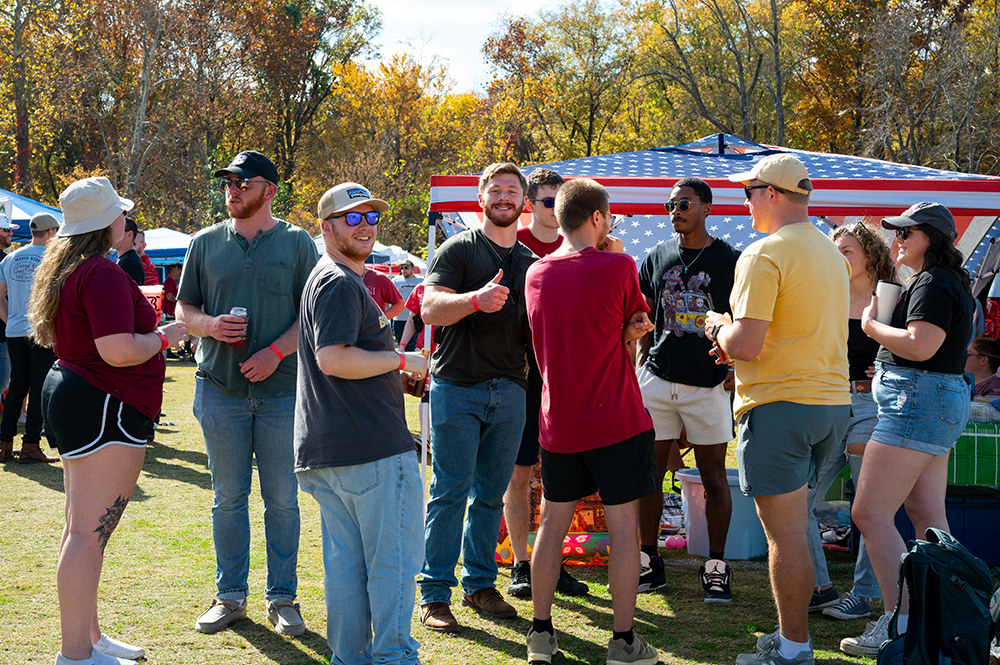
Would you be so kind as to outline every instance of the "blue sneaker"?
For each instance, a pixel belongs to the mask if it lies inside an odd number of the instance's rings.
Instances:
[[[842,620],[849,620],[870,617],[871,610],[870,601],[849,592],[847,592],[836,605],[823,609],[823,615]]]

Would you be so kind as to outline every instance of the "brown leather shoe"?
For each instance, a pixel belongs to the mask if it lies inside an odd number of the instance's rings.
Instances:
[[[21,464],[34,463],[50,463],[58,461],[54,458],[49,458],[42,452],[38,443],[22,443],[22,447],[19,454]]]
[[[0,462],[10,461],[14,459],[13,448],[13,440],[0,440]]]
[[[422,605],[419,612],[421,621],[425,628],[439,632],[453,633],[459,631],[459,624],[451,612],[449,604],[444,602],[434,602]]]
[[[513,618],[517,616],[517,610],[513,606],[506,602],[498,591],[491,587],[478,590],[471,595],[463,595],[463,605],[473,607],[492,617],[502,619]]]

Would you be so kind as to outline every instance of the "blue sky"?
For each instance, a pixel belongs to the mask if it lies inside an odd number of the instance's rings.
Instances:
[[[426,63],[436,56],[447,63],[450,76],[455,81],[453,92],[483,91],[488,76],[480,50],[495,21],[505,11],[513,16],[534,15],[540,9],[552,9],[559,5],[553,1],[512,0],[502,3],[475,2],[468,0],[375,0],[383,16],[383,30],[378,39],[382,56],[386,59],[399,52],[406,52],[418,57]]]

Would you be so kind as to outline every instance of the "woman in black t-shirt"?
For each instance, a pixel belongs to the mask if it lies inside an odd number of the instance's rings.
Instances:
[[[859,638],[847,638],[840,644],[845,651],[867,652],[887,639],[887,620],[895,605],[899,560],[906,547],[894,524],[894,515],[903,504],[918,535],[931,526],[949,531],[945,510],[948,455],[968,420],[970,387],[963,374],[967,347],[972,336],[974,307],[968,274],[962,267],[963,257],[952,245],[957,235],[953,217],[944,205],[920,202],[899,216],[882,219],[882,226],[896,232],[895,261],[916,271],[897,301],[889,325],[874,320],[878,300],[874,295],[862,318],[863,331],[880,343],[872,392],[878,406],[878,422],[867,447],[852,514],[866,540],[868,551],[882,591],[886,614]],[[899,632],[905,632],[908,615],[906,596],[900,609]]]

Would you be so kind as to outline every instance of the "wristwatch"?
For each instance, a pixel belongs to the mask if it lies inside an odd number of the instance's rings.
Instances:
[[[722,324],[717,324],[711,328],[706,330],[706,336],[713,342],[717,343],[717,339],[716,337],[718,333],[722,326]]]

